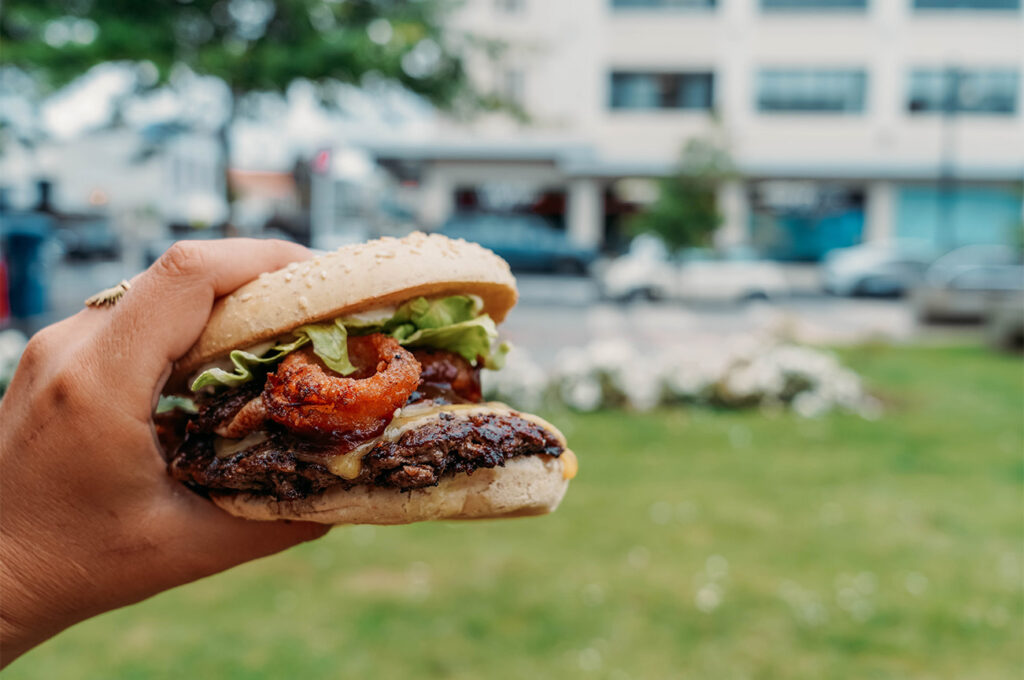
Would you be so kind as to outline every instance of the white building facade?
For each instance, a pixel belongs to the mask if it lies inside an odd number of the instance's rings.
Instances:
[[[443,122],[433,140],[373,148],[380,163],[419,187],[422,222],[434,227],[458,209],[478,209],[484,196],[526,195],[553,211],[577,243],[599,245],[616,235],[620,209],[631,200],[629,180],[659,176],[671,170],[687,140],[712,136],[723,140],[739,173],[720,189],[720,205],[727,220],[717,236],[719,244],[751,244],[767,255],[790,259],[815,259],[832,247],[873,240],[914,239],[949,247],[965,242],[1007,241],[1021,224],[1024,171],[1024,16],[1020,0],[469,0],[457,16],[461,29],[502,40],[508,47],[500,61],[471,61],[470,74],[484,86],[519,103],[530,119],[525,123],[498,114],[469,123]]]

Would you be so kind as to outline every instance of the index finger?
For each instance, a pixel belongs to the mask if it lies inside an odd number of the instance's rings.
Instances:
[[[160,376],[173,361],[183,356],[197,339],[207,322],[215,300],[231,292],[264,272],[278,269],[291,262],[311,257],[312,253],[304,247],[287,241],[246,239],[223,239],[214,241],[178,241],[148,269],[133,279],[131,288],[114,308],[107,330],[118,348],[116,360],[129,362],[133,370],[154,377]]]

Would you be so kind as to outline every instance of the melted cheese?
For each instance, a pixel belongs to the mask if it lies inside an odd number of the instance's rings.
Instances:
[[[347,453],[339,455],[332,456],[327,463],[327,468],[332,474],[345,479],[353,479],[359,476],[362,467],[361,462],[362,456],[368,452],[364,444]],[[378,440],[376,439],[371,441],[375,444]]]
[[[219,458],[227,458],[232,456],[240,451],[250,448],[267,440],[268,436],[266,432],[262,431],[255,431],[250,433],[241,439],[230,439],[218,436],[214,441],[214,445],[215,455]]]
[[[559,458],[562,462],[563,479],[570,480],[574,478],[578,471],[578,461],[573,451],[569,449],[565,449],[562,453]]]
[[[342,319],[343,323],[366,325],[386,322],[392,319],[397,311],[397,307],[393,306],[387,306],[348,314]]]

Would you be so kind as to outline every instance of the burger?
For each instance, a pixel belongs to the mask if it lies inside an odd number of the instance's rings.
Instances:
[[[544,514],[556,509],[577,469],[576,459],[559,430],[543,419],[482,398],[481,369],[499,370],[509,346],[498,342],[497,327],[518,299],[515,281],[505,260],[478,245],[433,234],[415,233],[403,239],[386,238],[345,248],[263,275],[218,301],[199,340],[175,365],[164,392],[178,407],[155,418],[170,475],[234,515],[255,520],[291,519],[334,524],[400,524],[427,520],[508,517]]]

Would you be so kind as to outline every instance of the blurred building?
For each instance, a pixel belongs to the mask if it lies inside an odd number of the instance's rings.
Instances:
[[[216,224],[226,216],[219,147],[213,134],[174,123],[162,123],[143,126],[112,125],[67,139],[43,139],[29,147],[9,142],[0,156],[0,183],[8,188],[10,202],[17,207],[32,207],[37,203],[36,187],[39,180],[46,180],[52,188],[49,199],[55,210],[62,212],[101,212],[110,216],[126,230],[138,231],[140,223],[150,222],[160,226],[174,222]]]
[[[600,244],[616,237],[623,214],[638,200],[637,181],[669,172],[687,138],[722,135],[743,178],[722,186],[719,199],[727,222],[718,235],[721,244],[752,244],[766,254],[784,259],[815,259],[831,248],[870,240],[915,239],[946,247],[968,242],[1006,241],[1022,219],[1021,183],[1024,178],[1024,117],[1020,101],[1024,68],[1024,18],[1020,0],[488,0],[468,0],[457,18],[462,29],[503,41],[508,46],[501,59],[480,58],[468,66],[475,79],[523,107],[530,121],[495,115],[469,123],[448,121],[429,142],[376,145],[372,153],[404,185],[418,190],[421,221],[436,226],[457,210],[527,208],[563,225],[579,244]]]

